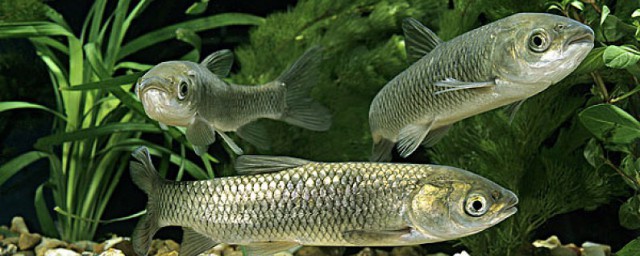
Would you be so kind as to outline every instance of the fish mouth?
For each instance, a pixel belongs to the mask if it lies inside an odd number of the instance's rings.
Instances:
[[[136,93],[139,98],[148,91],[151,90],[157,90],[165,94],[170,93],[161,85],[167,82],[166,80],[158,77],[152,77],[148,78],[140,79],[136,86]]]
[[[569,40],[569,45],[576,44],[593,44],[594,42],[594,35],[589,33],[581,35],[574,37],[570,42]]]
[[[505,217],[506,218],[516,213],[517,211],[517,207],[516,207],[519,201],[517,197],[512,197],[509,202],[506,203],[504,208],[503,209],[503,213]]]

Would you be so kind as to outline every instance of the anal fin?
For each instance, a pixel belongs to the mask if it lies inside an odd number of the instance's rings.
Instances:
[[[397,146],[399,154],[404,158],[408,157],[411,154],[420,146],[425,139],[435,123],[436,119],[435,118],[428,123],[420,124],[410,124],[402,128],[398,136],[398,142]]]
[[[527,99],[524,99],[508,105],[504,108],[506,112],[509,116],[509,121],[510,125],[512,123],[514,119],[516,114],[519,110],[525,101]]]
[[[192,144],[197,155],[201,155],[206,152],[209,145],[215,142],[215,131],[207,121],[201,118],[196,117],[195,121],[187,127],[185,135],[188,141]]]
[[[248,256],[265,256],[272,255],[279,252],[286,251],[301,245],[295,242],[260,242],[258,243],[252,243],[244,246],[244,250]]]
[[[236,133],[239,137],[260,149],[268,150],[270,147],[270,143],[268,133],[265,127],[258,121],[254,121],[239,128]]]
[[[214,247],[217,243],[211,239],[197,232],[190,228],[183,228],[183,240],[180,249],[179,255],[194,256],[204,252]]]
[[[346,231],[342,233],[343,239],[348,242],[355,245],[376,244],[384,245],[385,244],[398,244],[403,242],[407,240],[407,237],[411,235],[411,229],[408,227],[403,229],[393,230],[354,230]]]

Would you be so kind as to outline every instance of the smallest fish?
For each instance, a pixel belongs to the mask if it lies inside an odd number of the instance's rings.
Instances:
[[[193,147],[197,155],[201,155],[207,151],[209,145],[216,141],[216,132],[237,155],[243,154],[242,150],[225,132],[234,132],[241,138],[259,148],[269,148],[268,134],[265,129],[254,121],[263,118],[285,121],[290,124],[315,131],[327,131],[331,124],[331,115],[326,107],[310,98],[310,92],[317,80],[317,72],[322,50],[318,47],[312,47],[274,81],[261,85],[247,86],[228,83],[221,79],[229,74],[234,58],[230,50],[220,50],[208,56],[200,63],[185,61],[170,61],[161,63],[155,66],[138,80],[135,91],[149,117],[159,122],[162,129],[167,129],[167,125],[186,127],[186,137]]]

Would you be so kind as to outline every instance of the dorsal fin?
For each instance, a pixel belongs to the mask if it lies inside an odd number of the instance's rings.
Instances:
[[[413,63],[421,58],[434,49],[435,47],[443,42],[436,34],[418,21],[413,18],[407,18],[403,20],[402,28],[404,32],[405,38],[405,45],[407,57],[410,63]]]
[[[200,64],[203,65],[213,73],[218,76],[222,77],[226,77],[229,73],[234,60],[234,55],[230,50],[224,49],[225,50],[220,50],[213,53],[206,57]]]
[[[254,174],[274,172],[296,167],[310,163],[310,161],[302,159],[290,157],[272,156],[245,155],[237,158],[235,166],[236,171],[240,174]]]

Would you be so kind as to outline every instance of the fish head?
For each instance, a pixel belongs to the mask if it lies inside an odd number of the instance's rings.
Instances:
[[[499,223],[517,212],[518,197],[511,191],[502,187],[487,179],[464,170],[451,167],[444,167],[451,170],[436,179],[432,177],[425,181],[413,195],[408,215],[414,227],[424,235],[438,241],[451,240],[477,233]]]
[[[136,84],[135,92],[142,103],[146,114],[151,118],[164,124],[176,126],[186,126],[190,124],[195,117],[198,98],[197,75],[197,66],[193,63],[181,61],[171,61],[161,63],[155,66],[140,78]]]
[[[493,69],[496,71],[498,79],[514,84],[534,86],[543,87],[531,90],[541,91],[550,85],[558,82],[573,72],[584,59],[594,46],[594,33],[591,28],[575,20],[556,15],[539,13],[520,13],[508,17],[494,23],[498,28],[492,36],[495,41],[495,45],[492,56]]]

